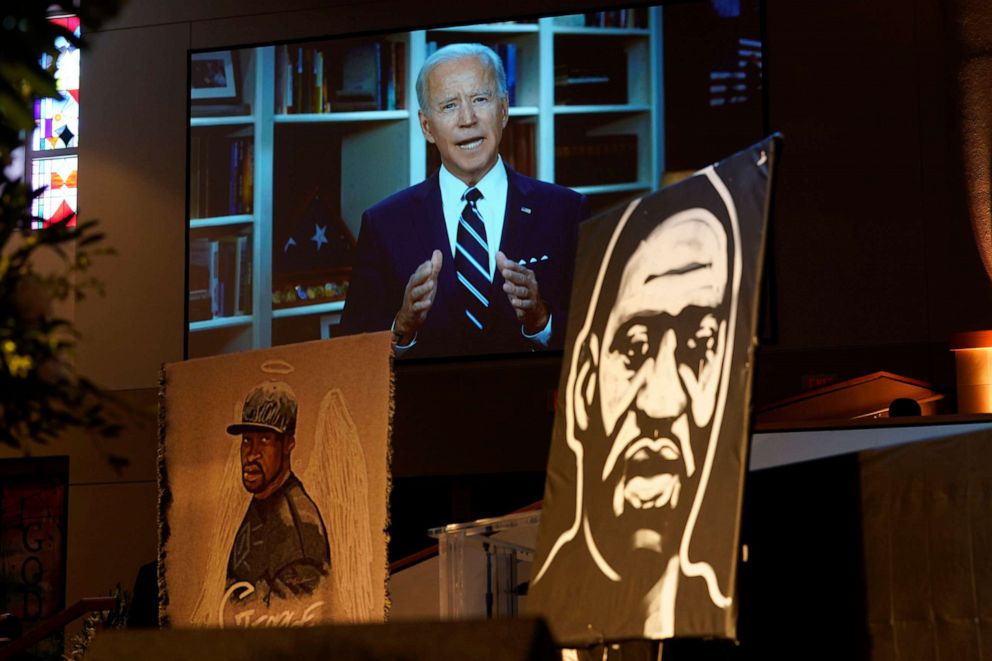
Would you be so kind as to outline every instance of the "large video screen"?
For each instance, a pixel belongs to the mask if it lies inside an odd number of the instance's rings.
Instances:
[[[370,331],[393,330],[401,360],[459,355],[499,355],[560,350],[565,333],[578,226],[585,218],[659,188],[762,137],[762,53],[759,0],[702,0],[698,2],[536,17],[517,17],[474,25],[449,25],[420,30],[300,41],[190,54],[188,174],[188,356],[195,357]]]

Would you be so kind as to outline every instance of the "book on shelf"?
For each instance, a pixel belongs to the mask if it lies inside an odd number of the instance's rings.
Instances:
[[[238,174],[241,180],[241,189],[239,197],[239,213],[244,214],[251,214],[253,209],[254,185],[254,171],[255,167],[254,150],[254,142],[247,140],[243,146],[243,161],[240,165],[240,169]]]
[[[558,26],[567,27],[614,28],[642,29],[647,27],[647,13],[645,8],[635,8],[629,9],[611,10],[568,15],[553,17],[554,24]]]
[[[207,320],[212,318],[211,273],[211,250],[210,241],[205,238],[193,238],[190,242],[189,269],[189,318],[190,322]]]
[[[217,318],[222,316],[223,284],[220,279],[220,247],[218,241],[211,241],[209,245],[210,265],[210,280],[211,314],[212,318]]]
[[[252,275],[253,271],[252,262],[251,242],[247,235],[239,235],[237,243],[237,254],[238,258],[236,274],[236,290],[235,315],[246,315],[252,313]]]
[[[194,134],[190,138],[189,175],[189,218],[200,218],[204,215],[201,207],[202,201],[201,186],[202,178],[199,171],[201,164],[200,150],[201,140],[199,136]]]
[[[229,155],[231,175],[228,182],[228,204],[227,215],[233,215],[237,213],[237,205],[242,184],[242,179],[239,173],[239,168],[243,161],[243,154],[241,146],[238,141],[232,141]]]
[[[239,271],[237,264],[238,257],[237,248],[237,237],[225,237],[218,240],[217,263],[217,272],[219,305],[217,307],[219,313],[215,316],[226,317],[233,316],[235,312],[235,304],[237,289],[237,278]]]
[[[503,61],[506,77],[508,97],[510,106],[515,106],[517,102],[516,96],[517,66],[517,48],[516,44],[510,43],[498,43],[495,49],[497,53]]]
[[[247,233],[215,238],[198,237],[191,239],[189,265],[189,321],[194,322],[251,313],[251,280],[252,274],[251,251],[251,238]]]
[[[198,131],[190,140],[189,200],[190,218],[194,219],[230,215],[252,214],[254,182],[254,142],[248,129],[239,131],[236,135],[220,135],[215,131]]]
[[[638,29],[647,27],[647,16],[645,8],[631,8],[626,9],[591,12],[585,13],[585,27]]]
[[[389,46],[389,67],[388,74],[385,78],[386,86],[386,109],[402,109],[406,107],[406,88],[405,84],[406,54],[406,44],[402,42],[387,42]]]
[[[191,289],[189,293],[189,322],[205,321],[212,319],[212,313],[211,309],[212,301],[211,295],[209,289]]]
[[[636,135],[629,134],[561,136],[555,147],[555,178],[557,183],[567,186],[582,186],[586,185],[631,183],[638,181],[638,139]]]
[[[275,107],[277,112],[282,113],[292,112],[290,99],[292,99],[292,83],[293,79],[288,45],[283,44],[277,47],[276,52],[276,61],[275,68],[276,72],[275,99]]]
[[[251,213],[252,204],[253,176],[253,142],[252,138],[238,137],[232,139],[230,145],[230,164],[229,189],[227,211],[227,215],[237,215]]]

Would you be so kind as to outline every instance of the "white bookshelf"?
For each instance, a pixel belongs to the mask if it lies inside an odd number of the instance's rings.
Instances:
[[[200,331],[225,328],[242,327],[250,326],[253,322],[253,317],[250,315],[236,315],[225,317],[218,317],[208,320],[190,322],[190,331]]]
[[[440,46],[461,41],[514,44],[517,52],[516,99],[509,112],[511,124],[533,125],[533,174],[542,180],[555,181],[555,134],[564,129],[586,131],[588,135],[632,134],[637,136],[637,167],[635,180],[572,186],[595,203],[658,188],[663,170],[661,68],[661,8],[649,8],[647,28],[598,28],[561,25],[563,17],[545,18],[533,23],[506,23],[451,27],[363,38],[405,43],[406,61],[402,109],[315,113],[276,112],[277,46],[240,50],[249,112],[204,117],[201,110],[190,121],[191,131],[250,131],[254,140],[254,192],[252,213],[190,219],[190,237],[249,231],[252,237],[252,313],[189,323],[189,357],[271,346],[284,336],[295,340],[310,333],[317,340],[328,315],[341,315],[344,301],[323,301],[273,309],[272,253],[274,216],[285,217],[287,205],[272,174],[293,169],[294,163],[281,162],[286,153],[296,154],[285,141],[300,141],[301,151],[314,148],[305,142],[326,140],[327,148],[322,157],[328,165],[325,185],[339,202],[341,218],[357,238],[362,211],[397,190],[421,181],[426,177],[427,147],[420,131],[414,82],[432,41]],[[556,100],[555,73],[559,47],[578,38],[591,49],[623,49],[628,71],[625,103],[611,104],[563,104]],[[315,169],[300,165],[300,171]]]
[[[206,116],[192,117],[190,120],[190,126],[195,128],[198,127],[221,126],[248,126],[252,125],[254,121],[251,116],[237,115],[232,116]]]
[[[238,215],[218,216],[214,216],[206,218],[194,218],[189,220],[189,226],[191,230],[204,229],[216,227],[226,227],[253,223],[254,217],[250,214],[236,214]]]

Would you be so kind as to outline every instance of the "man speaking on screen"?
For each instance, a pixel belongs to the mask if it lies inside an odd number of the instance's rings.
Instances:
[[[529,178],[510,169],[499,156],[499,145],[509,114],[506,74],[498,54],[482,44],[455,44],[439,49],[426,60],[416,80],[420,127],[427,141],[439,149],[442,167],[425,181],[390,196],[367,210],[363,215],[349,291],[341,325],[341,334],[392,329],[399,355],[417,356],[515,352],[561,347],[566,324],[578,224],[587,214],[585,197],[567,188]]]

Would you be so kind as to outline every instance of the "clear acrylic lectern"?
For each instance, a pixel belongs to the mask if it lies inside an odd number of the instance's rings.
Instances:
[[[533,559],[541,513],[539,509],[499,517],[454,524],[432,529],[427,532],[439,542],[439,572],[440,614],[443,619],[470,619],[515,616],[522,607]]]

